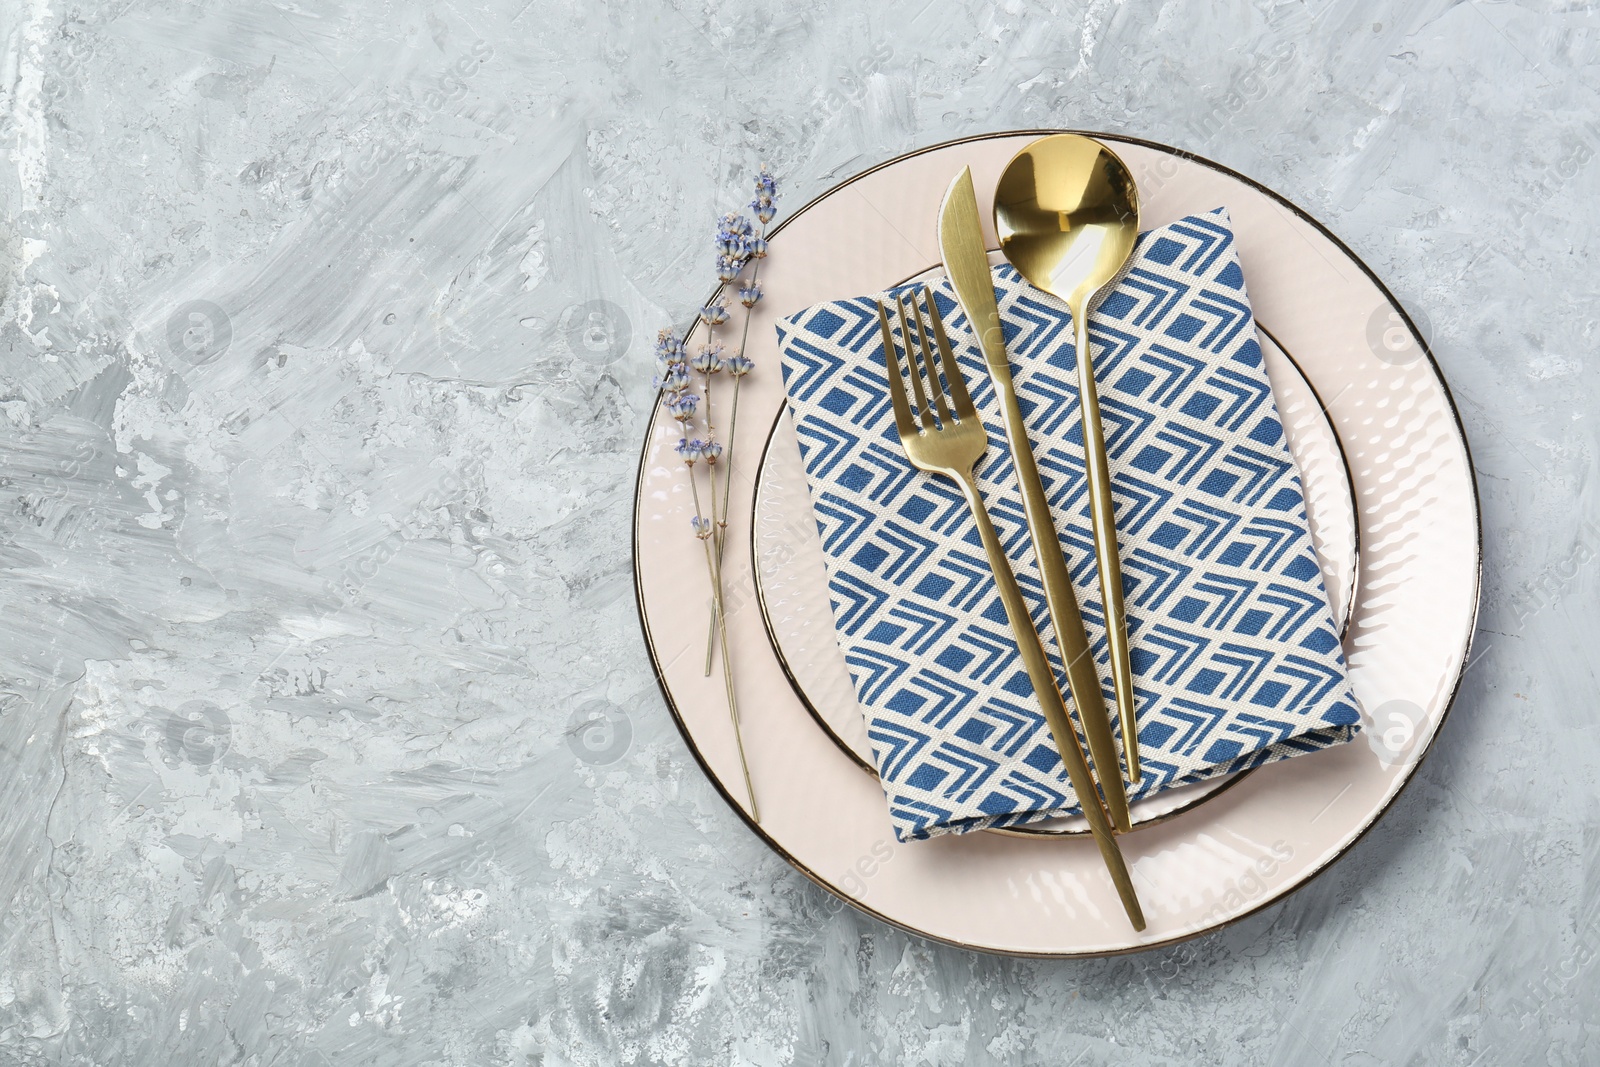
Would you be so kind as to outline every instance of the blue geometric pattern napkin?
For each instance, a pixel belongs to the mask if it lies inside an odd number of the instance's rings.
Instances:
[[[1141,234],[1131,268],[1092,314],[1091,332],[1117,511],[1144,775],[1132,798],[1341,743],[1357,733],[1359,716],[1309,531],[1301,482],[1277,416],[1226,212],[1220,209]],[[913,469],[899,444],[888,396],[875,296],[826,302],[793,315],[778,326],[784,376],[826,559],[836,630],[861,704],[896,835],[901,840],[1024,823],[1079,810],[1019,656],[969,512],[954,482]],[[1065,305],[1002,265],[992,271],[1014,379],[1101,675],[1108,708],[1114,708],[1083,466],[1071,319]],[[981,355],[947,281],[931,285],[970,391],[988,428],[989,448],[978,468],[980,486],[1065,694],[1067,690],[994,397]]]

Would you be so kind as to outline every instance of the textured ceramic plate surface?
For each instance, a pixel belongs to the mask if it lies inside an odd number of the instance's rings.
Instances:
[[[668,419],[653,418],[641,458],[635,517],[635,576],[643,629],[669,705],[691,750],[718,789],[768,845],[814,881],[869,913],[921,935],[982,950],[1036,956],[1090,956],[1138,950],[1195,936],[1267,906],[1327,867],[1371,826],[1406,783],[1446,715],[1466,660],[1477,604],[1480,563],[1479,517],[1466,443],[1444,380],[1398,304],[1347,248],[1287,201],[1227,170],[1164,147],[1104,135],[1137,175],[1145,228],[1220,206],[1228,208],[1256,315],[1303,371],[1348,461],[1359,547],[1351,587],[1345,649],[1368,726],[1356,742],[1260,768],[1208,800],[1119,838],[1150,925],[1138,934],[1129,927],[1093,843],[1083,837],[970,834],[902,845],[894,841],[879,785],[806,709],[768,637],[759,606],[751,552],[757,464],[784,403],[773,321],[820,300],[878,290],[938,262],[934,215],[948,182],[964,165],[972,167],[980,203],[988,203],[1004,163],[1039,131],[966,140],[904,156],[836,187],[796,213],[773,239],[748,352],[759,367],[743,384],[725,581],[746,749],[763,820],[750,822],[720,675],[702,675],[707,590],[688,525],[693,506]],[[1316,532],[1325,567],[1344,549],[1330,540],[1332,523]],[[1314,491],[1311,508],[1330,516]],[[1274,372],[1275,391],[1291,376]],[[1295,443],[1303,469],[1312,463]]]

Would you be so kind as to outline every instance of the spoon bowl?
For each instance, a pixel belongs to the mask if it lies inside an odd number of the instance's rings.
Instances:
[[[1073,134],[1055,134],[1030,143],[1009,162],[997,186],[994,207],[996,229],[1006,258],[1032,286],[1054,294],[1075,309],[1079,300],[1090,299],[1115,279],[1130,256],[1138,233],[1139,210],[1136,186],[1128,167],[1110,149],[1090,138]]]
[[[1082,135],[1057,133],[1029,144],[1010,161],[998,182],[994,205],[995,225],[1005,257],[1031,285],[1054,295],[1067,304],[1073,323],[1086,472],[1102,603],[1128,779],[1135,784],[1141,780],[1135,698],[1123,598],[1123,585],[1106,446],[1101,420],[1088,326],[1092,303],[1117,279],[1132,254],[1138,233],[1139,215],[1137,190],[1129,168],[1105,145]],[[1103,780],[1120,769],[1096,766],[1094,773]]]

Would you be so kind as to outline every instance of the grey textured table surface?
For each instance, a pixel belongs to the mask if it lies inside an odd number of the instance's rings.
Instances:
[[[310,1065],[647,1064],[1555,1064],[1600,1062],[1600,811],[1594,694],[1597,230],[1600,28],[1594,3],[1233,4],[622,2],[14,0],[0,7],[0,347],[0,1064]],[[1452,717],[1412,788],[1352,854],[1287,902],[1189,947],[1103,962],[1043,963],[991,958],[928,944],[837,906],[749,835],[701,777],[654,690],[634,615],[629,544],[632,474],[650,402],[651,337],[706,293],[708,227],[765,158],[784,179],[787,208],[898,152],[970,133],[1034,125],[1100,128],[1161,140],[1214,158],[1278,189],[1324,220],[1385,278],[1424,324],[1463,410],[1483,492],[1487,563],[1477,653]],[[576,745],[570,724],[608,708],[620,726],[615,751]]]

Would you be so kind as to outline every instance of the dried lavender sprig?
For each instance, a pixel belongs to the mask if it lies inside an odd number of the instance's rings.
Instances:
[[[761,820],[758,806],[755,798],[747,760],[742,740],[742,730],[732,674],[725,627],[719,628],[725,689],[738,752],[752,818],[758,825]],[[711,546],[713,528],[709,522],[704,522],[704,526],[696,525],[696,531],[702,542],[708,566],[713,571],[713,608],[716,618],[722,618],[721,583],[720,567]]]
[[[762,260],[767,256],[766,231],[776,214],[777,184],[767,165],[763,163],[756,179],[756,196],[750,205],[760,223],[759,231],[745,242],[747,260],[754,260],[750,281],[739,289],[740,302],[745,308],[744,324],[738,352],[728,363],[731,369],[737,360],[740,368],[733,371],[734,383],[728,431],[728,454],[725,466],[721,513],[717,514],[717,552],[719,565],[725,552],[728,509],[731,499],[731,483],[733,472],[733,445],[736,433],[739,393],[743,378],[754,366],[745,356],[753,310],[763,295],[759,282],[759,272]],[[715,633],[708,633],[704,673],[710,673]],[[724,223],[728,222],[733,216],[724,216]],[[724,230],[732,230],[732,226],[725,225]],[[724,234],[719,230],[719,243]],[[713,628],[717,623],[715,617],[712,621]]]
[[[752,817],[759,824],[760,816],[742,740],[742,727],[726,638],[726,632],[723,628],[721,635],[724,687]],[[696,513],[690,521],[696,537],[702,541],[710,580],[714,618],[722,617],[722,581],[719,563],[711,547],[715,527],[713,522],[701,516],[698,490],[693,477],[693,460],[689,460],[690,478]],[[714,464],[716,456],[721,453],[721,447],[715,443],[695,440],[690,447],[705,457],[710,468],[714,514],[715,504]]]
[[[724,448],[715,442],[715,430],[712,420],[712,380],[714,375],[721,372],[724,366],[722,357],[723,346],[709,341],[713,331],[708,325],[708,341],[690,361],[691,368],[702,375],[706,400],[705,418],[708,437],[707,446],[716,448],[716,456],[720,456]],[[704,666],[704,675],[709,678],[712,668],[712,653],[713,641],[719,629],[725,629],[720,598],[713,601],[708,622],[708,643]],[[721,538],[716,536],[716,520],[719,510],[717,503],[715,458],[708,453],[709,479],[711,485],[713,534],[719,583],[722,558]]]
[[[696,537],[702,541],[711,590],[714,618],[721,618],[722,586],[719,561],[710,546],[716,530],[714,520],[704,516],[695,476],[695,466],[700,459],[706,459],[712,496],[712,515],[716,515],[715,462],[723,453],[723,446],[713,440],[691,439],[688,435],[688,419],[673,411],[673,417],[679,422],[681,435],[675,450],[684,463],[688,474],[694,506],[691,525]],[[726,633],[723,629],[722,636],[724,687],[731,720],[734,730],[752,818],[759,824],[760,817],[742,741],[742,733],[736,693],[726,641]],[[663,388],[664,405],[683,401],[694,396],[680,389],[675,394]]]
[[[764,243],[753,236],[754,228],[749,219],[739,213],[731,212],[720,217],[713,239],[716,256],[717,277],[725,288],[736,280],[752,256],[755,245],[759,242],[764,251]],[[709,677],[719,629],[726,629],[718,605],[714,605],[708,623],[708,633],[703,675]],[[702,309],[701,318],[707,325],[707,350],[712,348],[716,326],[726,322],[729,315],[725,306],[715,302]],[[707,421],[710,426],[710,374],[722,369],[722,345],[714,345],[715,357],[697,356],[714,364],[713,369],[700,371],[706,375],[707,405]],[[715,549],[719,570],[725,550],[724,523],[716,527]],[[736,382],[733,415],[736,423],[738,386]],[[717,518],[718,509],[713,505],[713,520]],[[732,442],[730,429],[729,447]]]

